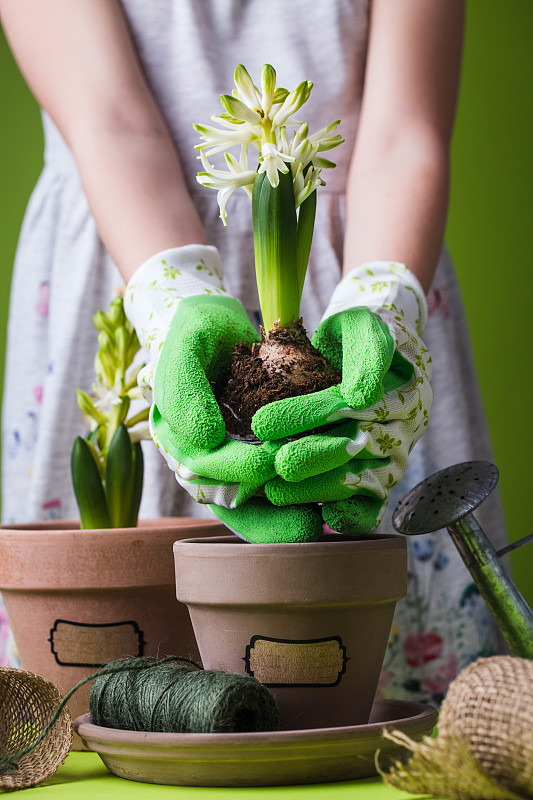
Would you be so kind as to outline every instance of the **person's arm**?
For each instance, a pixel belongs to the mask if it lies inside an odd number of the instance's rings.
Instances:
[[[360,125],[349,174],[347,198],[347,222],[344,252],[344,273],[363,263],[379,260],[393,260],[405,263],[418,278],[425,290],[429,289],[443,241],[448,203],[449,179],[449,152],[459,81],[463,31],[464,0],[371,0],[369,50]]]
[[[171,247],[205,242],[203,228],[188,193],[176,152],[166,125],[142,74],[119,2],[112,0],[0,0],[1,21],[15,57],[35,97],[55,122],[73,153],[100,236],[126,281],[141,263],[155,253]]]

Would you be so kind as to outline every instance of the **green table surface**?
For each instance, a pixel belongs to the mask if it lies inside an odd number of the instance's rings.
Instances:
[[[278,787],[236,788],[232,787],[216,788],[163,786],[125,780],[111,774],[96,754],[87,752],[71,752],[62,766],[52,777],[32,789],[21,790],[15,795],[19,797],[25,792],[31,791],[34,800],[85,800],[99,798],[117,800],[134,800],[139,797],[145,800],[162,800],[167,797],[176,800],[245,800],[295,800],[301,798],[317,800],[393,800],[409,800],[414,797],[420,800],[426,796],[410,794],[387,786],[379,777],[348,782]]]

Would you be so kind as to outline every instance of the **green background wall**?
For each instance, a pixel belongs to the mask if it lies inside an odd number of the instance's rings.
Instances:
[[[510,539],[514,541],[532,531],[530,501],[533,497],[531,482],[533,453],[531,325],[533,173],[533,3],[529,0],[469,0],[463,78],[454,144],[452,190],[447,240],[457,268],[469,321],[476,363],[491,434]],[[39,112],[14,64],[3,38],[0,45],[0,375],[2,371],[10,276],[18,232],[25,204],[42,163]],[[514,577],[529,603],[533,605],[533,544],[513,555]]]

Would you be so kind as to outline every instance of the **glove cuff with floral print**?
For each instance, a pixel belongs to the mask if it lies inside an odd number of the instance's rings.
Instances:
[[[350,271],[339,283],[334,291],[322,321],[335,314],[353,307],[364,306],[377,313],[384,312],[400,321],[408,323],[420,336],[423,332],[427,321],[427,304],[424,291],[416,276],[402,263],[390,261],[376,261],[359,266]]]

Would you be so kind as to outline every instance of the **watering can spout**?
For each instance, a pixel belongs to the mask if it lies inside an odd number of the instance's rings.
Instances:
[[[516,586],[499,561],[499,556],[533,539],[531,535],[517,543],[497,552],[472,513],[494,489],[499,478],[497,468],[489,462],[475,461],[455,465],[436,473],[413,488],[400,502],[394,512],[392,522],[396,530],[407,535],[418,535],[446,528],[501,631],[512,655],[533,660],[533,612],[529,607]]]

